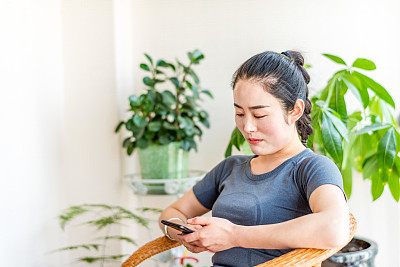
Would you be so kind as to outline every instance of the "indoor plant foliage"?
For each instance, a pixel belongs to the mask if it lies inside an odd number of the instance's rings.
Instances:
[[[130,226],[133,222],[145,227],[148,228],[148,220],[122,207],[103,204],[84,204],[77,206],[72,206],[61,213],[58,217],[61,228],[64,230],[66,226],[72,222],[80,219],[80,225],[86,225],[95,229],[95,233],[98,235],[93,237],[93,242],[89,243],[75,245],[55,250],[56,251],[71,251],[80,250],[95,251],[95,255],[90,251],[90,255],[76,259],[79,261],[89,263],[97,263],[101,266],[104,266],[104,263],[113,261],[120,262],[120,259],[129,255],[111,255],[106,253],[107,245],[112,246],[113,242],[125,242],[133,245],[137,245],[135,241],[129,237],[118,235],[110,235],[111,229],[113,226],[120,225],[125,222]],[[143,208],[142,211],[161,212],[161,211],[157,209]]]
[[[318,153],[328,156],[336,163],[342,174],[344,182],[344,188],[348,197],[350,197],[352,188],[352,169],[356,170],[362,174],[363,178],[371,180],[371,193],[374,200],[378,199],[383,192],[385,185],[388,185],[394,199],[398,202],[400,195],[400,158],[398,154],[400,150],[400,133],[392,114],[395,104],[391,96],[384,87],[360,71],[371,71],[377,68],[372,61],[362,58],[356,59],[351,66],[347,65],[343,59],[334,55],[322,54],[326,57],[343,66],[342,70],[337,71],[329,80],[326,87],[316,93],[311,99],[313,104],[311,114],[314,134],[310,136],[307,143],[309,147]],[[229,156],[232,152],[232,147],[236,146],[240,150],[243,144],[247,144],[237,127],[232,134],[225,156]],[[351,107],[347,104],[350,93],[359,101],[357,105]]]
[[[209,126],[208,113],[201,107],[199,103],[202,99],[202,95],[212,96],[209,90],[201,88],[199,78],[193,69],[194,65],[198,65],[204,56],[201,51],[196,49],[192,52],[187,53],[189,63],[185,64],[177,59],[175,63],[168,62],[162,59],[155,61],[147,54],[145,56],[148,62],[140,64],[140,68],[149,74],[142,79],[145,86],[145,93],[138,95],[132,95],[129,97],[130,107],[129,112],[132,112],[132,116],[126,121],[121,121],[116,128],[115,132],[119,131],[123,125],[132,135],[126,138],[123,142],[123,147],[127,149],[127,154],[131,155],[136,148],[144,149],[151,145],[167,145],[173,142],[179,142],[179,146],[186,151],[193,149],[197,150],[197,145],[195,139],[196,135],[199,139],[202,135],[200,124],[208,128]]]

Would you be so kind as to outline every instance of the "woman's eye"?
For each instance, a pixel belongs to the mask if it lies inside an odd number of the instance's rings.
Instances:
[[[236,116],[241,117],[245,116],[243,115],[245,114],[236,114]]]
[[[266,117],[266,115],[256,116],[256,115],[253,117],[257,118],[261,118]]]

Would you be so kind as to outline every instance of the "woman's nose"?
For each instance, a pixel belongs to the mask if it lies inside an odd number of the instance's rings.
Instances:
[[[253,119],[251,118],[245,118],[244,123],[244,131],[248,133],[255,132],[257,128],[255,123]]]

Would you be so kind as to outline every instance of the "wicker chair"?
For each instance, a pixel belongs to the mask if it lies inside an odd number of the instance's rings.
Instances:
[[[328,258],[340,250],[342,247],[331,249],[314,249],[310,248],[304,249],[296,249],[286,254],[272,260],[256,266],[257,267],[282,267],[280,266],[312,267],[321,266],[321,262]],[[133,253],[122,265],[122,267],[131,267],[136,266],[145,260],[157,254],[168,250],[172,248],[180,246],[181,244],[175,241],[173,241],[164,236],[156,239],[146,244]],[[355,233],[357,225],[354,216],[350,213],[350,223],[349,225],[350,233],[348,242],[350,242]]]

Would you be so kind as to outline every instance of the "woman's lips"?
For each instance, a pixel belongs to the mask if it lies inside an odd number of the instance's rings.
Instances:
[[[258,144],[262,142],[264,140],[260,139],[248,138],[248,142],[251,144]]]

